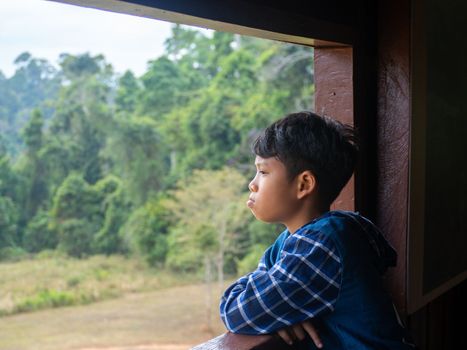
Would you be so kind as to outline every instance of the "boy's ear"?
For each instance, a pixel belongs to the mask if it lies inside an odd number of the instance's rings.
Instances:
[[[315,191],[317,187],[317,184],[316,179],[314,175],[311,171],[307,170],[298,175],[297,178],[297,199],[301,199],[309,195]]]

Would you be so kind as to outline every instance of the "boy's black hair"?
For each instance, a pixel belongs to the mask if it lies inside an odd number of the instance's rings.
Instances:
[[[355,167],[358,151],[355,132],[353,127],[327,117],[323,117],[308,111],[304,111],[296,113],[292,113],[273,123],[260,134],[253,144],[253,150],[256,155],[265,158],[275,157],[285,165],[290,182],[301,172],[308,170],[313,173],[317,181],[320,206],[325,209],[333,202],[352,175]]]

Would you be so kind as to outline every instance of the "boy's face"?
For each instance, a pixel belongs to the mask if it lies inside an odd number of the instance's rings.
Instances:
[[[289,181],[286,168],[283,163],[274,157],[268,158],[263,158],[256,155],[255,163],[257,170],[256,174],[248,186],[251,192],[247,204],[256,218],[266,222],[275,222],[284,223],[288,221],[296,212],[299,201],[297,197],[297,185],[295,180]]]

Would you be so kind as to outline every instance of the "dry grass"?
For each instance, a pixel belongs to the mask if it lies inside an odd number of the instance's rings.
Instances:
[[[212,307],[212,330],[207,330],[206,323],[205,285],[189,285],[182,287],[174,287],[151,292],[145,292],[125,295],[124,297],[95,303],[88,305],[73,306],[7,316],[0,319],[0,349],[5,350],[95,350],[99,349],[114,350],[176,350],[185,349],[205,341],[225,331],[218,315],[219,289],[215,294]]]
[[[130,259],[120,256],[96,256],[81,260],[59,256],[55,256],[9,263],[0,263],[0,315],[10,314],[66,305],[84,304],[105,299],[114,298],[129,293],[153,290],[191,283],[195,283],[199,278],[190,275],[178,276],[163,270],[157,270],[149,268],[142,262],[135,259]]]

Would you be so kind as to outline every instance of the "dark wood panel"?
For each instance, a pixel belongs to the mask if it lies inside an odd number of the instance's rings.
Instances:
[[[467,280],[460,284],[426,305],[413,314],[408,319],[409,327],[420,350],[460,349],[467,349],[467,338],[465,335],[465,326],[467,323]]]
[[[467,245],[467,166],[464,153],[467,148],[467,92],[464,87],[467,76],[467,43],[464,38],[466,4],[451,0],[442,2],[415,0],[413,10],[413,66],[412,78],[414,83],[412,93],[413,116],[411,126],[411,141],[410,216],[409,257],[409,311],[414,312],[467,278],[467,255],[464,250]],[[447,55],[448,50],[454,54]]]
[[[427,293],[467,270],[467,199],[467,85],[467,43],[465,39],[467,4],[451,0],[441,2],[427,1],[426,6],[427,67],[426,134],[425,227],[423,281],[423,292]]]
[[[398,253],[397,267],[388,272],[388,284],[392,296],[401,312],[406,313],[406,257],[407,253],[406,246],[408,231],[408,199],[410,116],[410,2],[405,0],[397,0],[391,1],[385,0],[379,2],[378,17],[379,17],[378,28],[379,39],[378,44],[378,105],[376,133],[377,133],[377,222]]]

